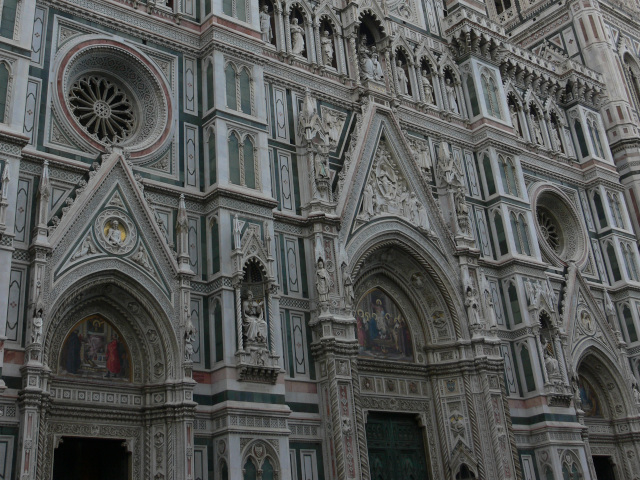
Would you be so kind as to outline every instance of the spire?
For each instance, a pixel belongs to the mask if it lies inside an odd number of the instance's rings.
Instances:
[[[43,167],[38,193],[37,214],[38,222],[35,231],[34,243],[39,244],[48,243],[47,237],[48,233],[47,227],[49,210],[49,200],[51,189],[49,173],[49,162],[45,159]]]
[[[179,267],[182,272],[190,272],[188,246],[188,220],[184,194],[180,194],[176,227],[178,250],[178,261]]]

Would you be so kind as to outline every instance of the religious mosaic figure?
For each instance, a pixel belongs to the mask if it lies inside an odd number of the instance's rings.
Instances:
[[[451,79],[446,79],[445,89],[450,110],[454,113],[459,114],[460,112],[456,91]]]
[[[413,358],[411,337],[406,319],[393,300],[380,289],[373,289],[362,297],[358,303],[356,310],[356,318],[358,331],[357,338],[360,346],[359,350],[361,355],[409,361]]]
[[[298,20],[295,16],[291,21],[290,27],[292,46],[292,53],[295,55],[301,55],[305,48],[304,31],[303,27],[298,23]]]
[[[262,36],[262,40],[268,43],[271,43],[273,37],[272,33],[271,22],[271,16],[269,13],[269,9],[268,5],[263,5],[263,6],[260,12],[260,27]]]
[[[267,335],[267,323],[264,318],[264,309],[263,311],[264,300],[257,302],[254,298],[253,292],[249,291],[247,297],[242,306],[243,316],[243,327],[244,333],[248,342],[265,343]]]
[[[427,70],[423,69],[421,73],[422,80],[422,84],[424,92],[425,101],[427,104],[434,105],[433,92],[433,87],[431,83],[431,80],[428,75]]]
[[[111,342],[107,344],[106,353],[106,365],[107,371],[105,378],[120,376],[122,369],[122,346],[119,341],[117,334],[113,334],[111,338]]]
[[[323,60],[323,64],[326,66],[332,66],[334,55],[334,51],[333,40],[328,31],[325,30],[322,35],[320,40]]]
[[[399,95],[408,95],[408,79],[402,63],[399,59],[397,62],[397,66],[398,90]]]

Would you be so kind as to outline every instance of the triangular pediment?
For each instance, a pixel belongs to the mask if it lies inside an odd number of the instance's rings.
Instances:
[[[571,355],[574,363],[580,358],[584,350],[594,345],[607,352],[613,360],[617,358],[617,342],[616,334],[604,315],[601,308],[594,298],[588,285],[580,273],[576,271],[575,280],[570,276],[565,293],[565,307],[563,313],[563,324],[568,336]]]
[[[391,113],[374,106],[361,120],[357,137],[352,136],[352,141],[357,143],[352,147],[352,158],[339,199],[338,210],[350,237],[367,225],[382,220],[395,220],[411,227],[415,234],[436,245],[442,252],[445,244],[455,249],[451,233],[445,223],[439,208],[431,192],[432,187],[429,181],[431,173],[426,171],[419,157],[421,153],[414,150],[418,137],[410,144],[410,140],[402,131]],[[431,155],[427,141],[423,139],[427,149],[422,154]]]
[[[125,270],[142,282],[152,281],[167,297],[171,297],[171,279],[177,271],[176,261],[156,221],[154,213],[148,204],[136,179],[122,152],[117,150],[105,156],[101,166],[91,176],[88,183],[63,216],[59,224],[49,237],[49,242],[52,249],[52,280],[54,285],[73,272],[106,269],[115,269],[126,273]]]

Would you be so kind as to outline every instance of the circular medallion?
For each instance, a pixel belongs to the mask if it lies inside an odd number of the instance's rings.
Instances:
[[[96,237],[101,246],[107,251],[114,254],[125,254],[131,251],[135,245],[137,240],[137,231],[132,221],[127,215],[120,211],[110,209],[102,212],[97,218],[94,225],[96,233]]]

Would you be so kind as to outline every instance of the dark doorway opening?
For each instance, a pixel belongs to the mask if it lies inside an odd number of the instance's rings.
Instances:
[[[597,480],[616,480],[613,464],[610,456],[592,456],[595,469]]]
[[[376,412],[370,412],[367,419],[366,430],[371,480],[428,480],[428,476],[423,437],[423,429],[419,426],[415,415],[407,414],[396,414]]]
[[[130,480],[129,454],[123,444],[123,440],[112,440],[74,437],[64,437],[54,454],[53,480]]]

